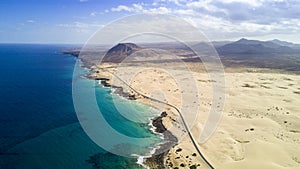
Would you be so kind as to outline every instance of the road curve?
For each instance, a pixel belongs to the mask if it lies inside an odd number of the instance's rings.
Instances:
[[[143,94],[136,90],[124,81],[118,76],[112,72],[109,71],[104,69],[97,66],[98,68],[111,74],[122,82],[133,91],[137,94],[143,97],[144,98],[163,104],[164,104],[173,108],[177,111],[180,117],[187,132],[191,141],[192,141],[193,145],[197,151],[199,155],[201,158],[210,169],[214,169],[214,168],[211,163],[207,160],[201,152],[197,145],[197,144],[190,131],[184,119],[182,114],[177,107],[173,105],[154,98],[152,98]]]

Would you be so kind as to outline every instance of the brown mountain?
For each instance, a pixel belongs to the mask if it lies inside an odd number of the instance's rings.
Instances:
[[[115,63],[121,62],[128,56],[137,51],[141,49],[143,49],[137,45],[133,43],[120,43],[116,45],[115,46],[108,50],[103,59],[104,62],[117,62]]]
[[[299,52],[287,46],[283,46],[277,43],[275,43],[271,41],[248,40],[248,39],[243,38],[235,42],[227,44],[218,48],[217,49],[220,55],[248,55],[253,54],[251,55],[274,54],[288,54],[295,53]]]

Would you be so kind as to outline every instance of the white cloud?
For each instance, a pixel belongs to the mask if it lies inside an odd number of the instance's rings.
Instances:
[[[182,4],[187,2],[187,0],[186,0],[168,0],[166,1],[171,2],[179,6],[184,5]]]
[[[284,0],[202,0],[154,0],[147,4],[144,3],[128,5],[129,6],[121,5],[113,8],[109,11],[118,12],[125,11],[131,13],[148,13],[167,14],[171,14],[183,17],[206,33],[212,38],[224,37],[259,36],[265,36],[273,34],[292,34],[300,38],[300,1]]]
[[[197,12],[191,9],[179,9],[177,10],[173,10],[174,15],[175,14],[182,15],[196,15],[197,13]]]
[[[187,7],[190,8],[195,8],[198,9],[196,8],[200,9],[198,8],[202,9],[201,8],[211,12],[225,12],[226,14],[226,10],[224,9],[219,8],[214,5],[212,5],[210,1],[194,1],[196,2],[191,2],[186,4]]]
[[[97,12],[94,12],[90,13],[90,16],[96,16],[97,14]]]
[[[119,12],[123,11],[137,13],[142,13],[147,11],[148,10],[144,9],[145,4],[143,3],[134,3],[136,4],[132,4],[131,6],[120,5],[114,8],[110,8],[112,9],[109,11],[115,12]],[[109,12],[108,10],[107,12]]]
[[[184,6],[185,4],[186,3],[192,0],[154,0],[152,4],[153,6],[157,6],[165,4],[172,4],[172,3],[178,6]]]
[[[116,43],[113,41],[124,39],[124,35],[130,38],[125,40],[133,41],[137,40],[139,42],[156,42],[161,41],[172,40],[167,37],[175,37],[184,41],[206,40],[201,36],[195,36],[196,33],[200,31],[192,27],[185,21],[177,17],[173,17],[161,15],[133,15],[127,21],[125,17],[121,22],[114,22],[108,25],[102,29],[101,36],[97,36],[90,42],[97,43],[101,42],[112,43]],[[138,34],[142,32],[155,32],[161,34],[154,36],[151,34]]]
[[[33,20],[28,20],[25,22],[30,23],[35,23],[35,21]]]
[[[220,1],[227,4],[234,3],[240,3],[252,6],[252,7],[256,7],[261,6],[264,0],[222,0],[224,1]]]
[[[143,6],[140,4],[133,4],[133,6],[132,4],[133,8],[139,11],[143,10]]]
[[[170,14],[171,13],[171,9],[169,9],[165,7],[159,7],[157,8],[150,8],[149,10],[145,10],[145,13],[162,14]]]
[[[229,4],[232,3],[239,3],[252,6],[253,7],[258,7],[262,6],[267,3],[272,3],[272,2],[276,3],[281,2],[286,2],[286,0],[218,0],[218,1]]]
[[[132,12],[133,10],[133,9],[127,6],[123,5],[119,5],[119,6],[115,8],[111,8],[111,11],[114,12],[118,12],[123,11]]]
[[[165,7],[149,8],[144,8],[144,6],[142,6],[146,4],[133,4],[130,6],[120,5],[115,8],[111,8],[111,11],[114,12],[119,12],[123,11],[135,13],[143,13],[160,14],[167,14],[171,13],[171,9]]]

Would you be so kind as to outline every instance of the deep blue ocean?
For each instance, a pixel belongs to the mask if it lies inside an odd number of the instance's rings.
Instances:
[[[78,121],[73,104],[72,95],[72,82],[74,67],[76,60],[73,56],[61,54],[60,51],[75,47],[71,45],[44,45],[22,44],[0,44],[0,157],[0,169],[58,169],[62,168],[66,169],[71,168],[85,169],[100,168],[111,169],[126,168],[141,168],[136,162],[136,158],[128,158],[119,156],[106,152],[92,141],[83,130]],[[110,93],[110,89],[101,87],[94,81],[83,78],[78,79],[85,84],[89,84],[88,87],[92,87],[95,92],[97,99],[101,103],[105,118],[114,129],[124,134],[135,137],[153,137],[153,142],[148,145],[153,144],[161,141],[158,135],[149,131],[149,126],[145,124],[136,123],[125,118],[112,106],[112,98],[116,101],[121,103],[123,109],[143,118],[149,118],[146,111],[150,111],[148,107],[133,101],[123,99],[116,95]],[[138,109],[131,110],[132,105]],[[82,73],[87,71],[82,68]],[[85,91],[86,87],[80,90]]]

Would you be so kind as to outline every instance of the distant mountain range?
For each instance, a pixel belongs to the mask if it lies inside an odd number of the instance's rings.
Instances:
[[[268,41],[250,40],[243,38],[235,42],[229,41],[216,41],[209,43],[201,42],[192,44],[193,49],[197,48],[198,54],[202,56],[209,56],[219,54],[221,60],[224,66],[229,67],[235,67],[242,66],[249,67],[268,68],[285,70],[300,73],[300,45],[275,39]],[[155,43],[141,44],[137,45],[133,43],[120,43],[107,50],[108,47],[85,49],[83,56],[81,53],[81,49],[75,49],[61,52],[73,55],[77,57],[80,55],[82,56],[80,58],[86,66],[91,66],[99,63],[99,57],[104,55],[103,62],[111,62],[120,63],[129,56],[131,61],[142,61],[161,62],[165,61],[169,62],[174,61],[167,56],[170,54],[179,56],[183,60],[189,62],[201,62],[200,58],[194,57],[195,53],[189,47],[184,44],[178,43],[160,42],[162,43]],[[165,51],[167,52],[160,52]]]
[[[222,46],[216,47],[217,50],[220,55],[224,55],[241,54],[248,54],[246,55],[253,54],[279,54],[300,53],[300,45],[278,40],[277,39],[269,41],[250,40],[243,38],[239,40],[238,41],[226,44]]]
[[[282,46],[286,46],[296,49],[300,49],[300,44],[296,44],[289,42],[283,41],[276,39],[269,41]]]
[[[210,43],[203,42],[195,43],[192,48],[196,48],[203,52],[199,53],[205,55],[214,54],[211,50],[216,49],[220,56],[247,55],[254,55],[261,54],[265,55],[274,54],[300,54],[300,44],[296,44],[289,42],[283,41],[276,39],[268,41],[250,40],[243,38],[235,42],[229,41],[214,41]],[[191,56],[195,55],[191,49],[186,46],[182,44],[165,42],[165,43],[142,44],[139,46],[133,43],[120,43],[109,49],[106,53],[102,61],[113,62],[119,62],[128,56],[135,52],[145,48],[156,48],[166,50],[177,53],[180,56]],[[80,49],[73,50],[63,51],[63,53],[72,55],[77,56],[80,54]]]
[[[248,67],[267,68],[283,70],[295,73],[300,73],[300,45],[284,41],[281,41],[276,39],[268,41],[250,40],[243,38],[240,40],[226,44],[222,46],[216,47],[216,49],[221,57],[222,63],[227,67]]]

